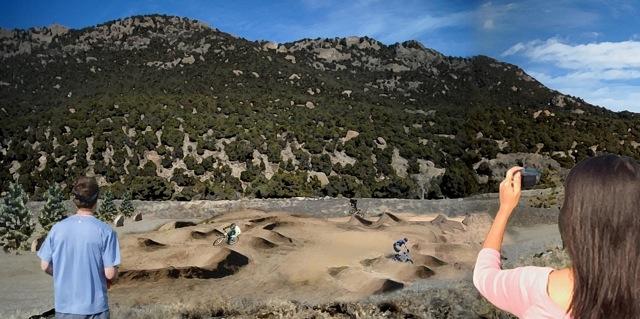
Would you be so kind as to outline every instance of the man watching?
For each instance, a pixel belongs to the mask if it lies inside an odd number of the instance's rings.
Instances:
[[[37,255],[41,260],[41,269],[53,277],[56,318],[87,318],[104,319],[110,317],[107,290],[108,286],[117,276],[117,267],[120,263],[120,254],[117,234],[109,225],[104,223],[93,216],[93,212],[96,206],[99,194],[99,189],[95,178],[81,177],[75,183],[72,192],[75,197],[74,202],[77,207],[77,213],[55,224],[49,232]]]

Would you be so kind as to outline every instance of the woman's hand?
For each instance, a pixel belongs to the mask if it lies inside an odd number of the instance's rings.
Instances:
[[[521,173],[522,167],[512,167],[507,173],[505,178],[500,185],[500,208],[495,217],[494,221],[484,242],[483,247],[500,251],[504,234],[508,221],[513,210],[517,206],[521,193]]]
[[[518,204],[521,194],[521,173],[522,167],[513,167],[507,171],[505,179],[501,182],[500,187],[499,195],[500,201],[500,211],[509,215]]]

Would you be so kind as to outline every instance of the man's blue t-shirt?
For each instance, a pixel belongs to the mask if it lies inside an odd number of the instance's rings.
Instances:
[[[106,278],[104,274],[104,268],[120,265],[120,254],[117,234],[111,227],[92,216],[73,215],[55,224],[48,234],[37,255],[44,261],[48,261],[53,267],[53,275],[55,295],[55,308],[56,312],[72,314],[87,315],[100,313],[109,309],[108,302]]]

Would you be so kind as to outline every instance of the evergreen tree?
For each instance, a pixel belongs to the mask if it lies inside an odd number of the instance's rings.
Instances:
[[[43,209],[38,217],[38,221],[45,231],[49,231],[54,224],[67,217],[67,213],[66,209],[64,205],[64,197],[60,187],[55,184],[49,188],[45,194],[45,198],[46,202]]]
[[[126,192],[124,195],[123,200],[121,204],[119,209],[122,214],[127,217],[128,217],[132,216],[135,211],[135,209],[132,203],[132,196],[130,192]]]
[[[103,198],[98,210],[96,217],[103,221],[107,223],[112,223],[116,216],[118,212],[114,202],[114,196],[110,191],[106,191]]]
[[[0,200],[0,246],[7,252],[26,248],[28,244],[28,240],[34,231],[35,227],[31,214],[26,205],[28,197],[20,185],[16,183],[9,184],[7,195]]]

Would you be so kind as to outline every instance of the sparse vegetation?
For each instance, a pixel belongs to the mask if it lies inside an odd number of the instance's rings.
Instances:
[[[107,190],[102,196],[101,202],[96,214],[97,218],[109,224],[113,222],[118,213],[118,211],[115,205],[113,193]]]
[[[44,230],[48,232],[54,224],[58,222],[67,217],[67,210],[64,204],[64,196],[59,186],[55,184],[49,188],[45,194],[45,204],[43,208],[38,217],[38,221]]]
[[[366,37],[359,40],[380,49],[361,49],[356,45],[346,46],[345,39],[307,39],[281,45],[286,53],[262,48],[263,43],[247,41],[194,23],[188,19],[154,15],[129,18],[133,24],[154,20],[159,28],[137,27],[123,40],[116,42],[118,28],[108,27],[123,20],[59,35],[50,44],[34,43],[32,53],[4,58],[0,68],[0,79],[11,83],[1,88],[0,132],[0,193],[14,180],[36,199],[53,183],[69,186],[74,177],[91,171],[104,178],[108,184],[131,190],[134,198],[150,200],[178,198],[234,198],[261,187],[269,164],[296,175],[316,171],[329,176],[329,184],[309,192],[302,178],[292,179],[287,191],[266,192],[278,196],[330,195],[415,198],[424,188],[413,180],[420,172],[419,160],[430,161],[447,171],[427,182],[449,198],[496,190],[497,183],[478,184],[474,165],[482,159],[495,159],[499,153],[539,153],[558,162],[564,170],[584,158],[606,151],[640,158],[640,116],[627,112],[615,113],[545,88],[517,67],[483,56],[468,58],[447,57],[411,41],[388,46]],[[231,177],[217,178],[215,167],[226,165],[242,171],[244,162],[253,161],[256,150],[269,161]],[[340,52],[351,55],[349,60],[329,62],[317,56],[314,49],[339,48]],[[395,171],[394,148],[407,163],[408,177]],[[188,185],[177,185],[175,167],[185,169]],[[544,185],[558,185],[561,170],[546,176]],[[193,190],[196,185],[222,182],[203,194]],[[16,37],[29,40],[31,30],[17,30]],[[345,142],[346,131],[358,132],[358,136]],[[3,51],[19,50],[7,41]],[[114,32],[112,37],[99,37],[100,32]],[[388,69],[391,64],[401,65],[402,71]],[[298,58],[295,64],[284,58],[288,55]],[[184,43],[176,52],[174,43]],[[485,176],[487,167],[480,168]]]
[[[135,211],[135,207],[133,205],[132,200],[132,196],[130,192],[126,192],[123,197],[121,204],[119,208],[120,213],[121,213],[126,217],[131,217]]]
[[[28,241],[35,229],[35,224],[32,219],[31,213],[26,206],[28,199],[27,195],[19,184],[13,183],[8,186],[7,194],[0,200],[0,245],[5,252],[24,250],[28,248]]]

